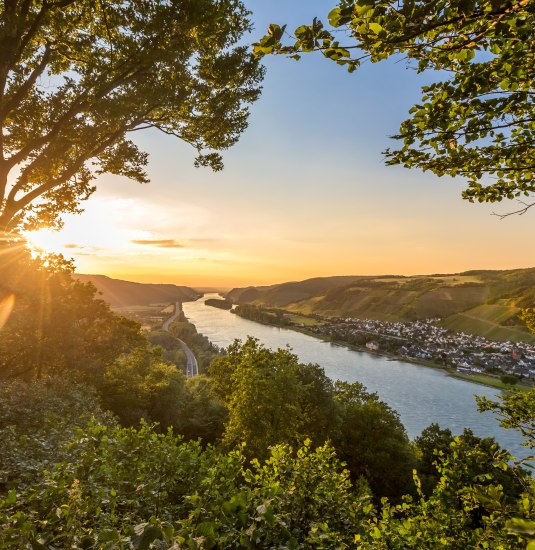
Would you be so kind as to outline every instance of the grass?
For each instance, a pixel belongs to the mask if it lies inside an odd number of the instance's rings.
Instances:
[[[447,275],[445,276],[430,276],[429,278],[446,283],[453,286],[462,284],[467,283],[478,283],[482,282],[481,277],[472,275]]]
[[[513,385],[509,385],[502,383],[500,379],[495,377],[481,374],[462,374],[454,372],[449,374],[450,376],[479,384],[496,388],[502,390],[506,390],[517,389],[521,391],[528,391],[531,387],[525,385],[519,384]]]
[[[316,326],[324,324],[324,323],[315,319],[308,317],[296,315],[292,315],[289,319],[292,323],[296,324],[300,324],[306,326]]]

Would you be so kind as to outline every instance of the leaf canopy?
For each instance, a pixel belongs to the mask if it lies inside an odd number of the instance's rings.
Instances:
[[[0,3],[0,231],[58,225],[62,214],[78,212],[80,203],[91,195],[95,177],[103,173],[121,175],[142,183],[149,181],[145,172],[147,157],[128,136],[139,129],[155,128],[191,144],[199,153],[195,164],[222,169],[221,157],[217,152],[233,145],[247,125],[248,105],[258,99],[263,70],[239,40],[250,27],[247,10],[239,0],[110,0],[95,2],[88,0],[27,1],[5,0]]]

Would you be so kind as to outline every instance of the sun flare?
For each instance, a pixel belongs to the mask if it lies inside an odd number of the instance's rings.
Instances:
[[[58,232],[48,228],[44,228],[39,230],[24,232],[23,236],[26,240],[28,246],[33,255],[44,253],[65,254],[67,250],[63,242],[64,240]]]

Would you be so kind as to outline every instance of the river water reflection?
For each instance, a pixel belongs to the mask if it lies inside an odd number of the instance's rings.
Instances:
[[[303,363],[316,363],[322,366],[328,376],[334,379],[352,382],[357,381],[362,383],[398,412],[410,438],[416,436],[433,421],[457,434],[469,426],[477,436],[493,436],[504,447],[518,457],[526,456],[526,449],[521,448],[521,437],[512,430],[505,430],[500,427],[492,413],[478,413],[473,395],[485,395],[491,398],[501,393],[495,390],[451,377],[441,370],[424,367],[355,351],[314,338],[295,331],[268,326],[246,320],[227,311],[205,305],[204,301],[209,298],[220,298],[216,295],[205,295],[200,301],[183,303],[184,314],[211,342],[221,347],[226,347],[236,339],[244,340],[249,336],[255,337],[268,347],[277,348],[289,345]]]

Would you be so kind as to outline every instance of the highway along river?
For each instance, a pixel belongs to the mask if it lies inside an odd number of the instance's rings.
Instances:
[[[417,437],[425,427],[434,422],[458,435],[466,427],[472,429],[475,434],[482,437],[492,436],[518,458],[527,456],[527,449],[521,447],[521,438],[515,431],[502,429],[492,413],[478,413],[473,395],[485,395],[491,399],[500,393],[496,390],[450,377],[443,370],[424,367],[355,351],[317,339],[295,331],[264,325],[244,319],[228,311],[204,305],[207,298],[221,298],[217,295],[207,294],[198,301],[183,303],[185,316],[213,343],[221,347],[227,347],[236,339],[244,340],[249,336],[257,337],[264,345],[273,349],[290,346],[301,362],[320,364],[331,379],[363,383],[369,391],[377,392],[380,398],[398,412],[410,438]]]

